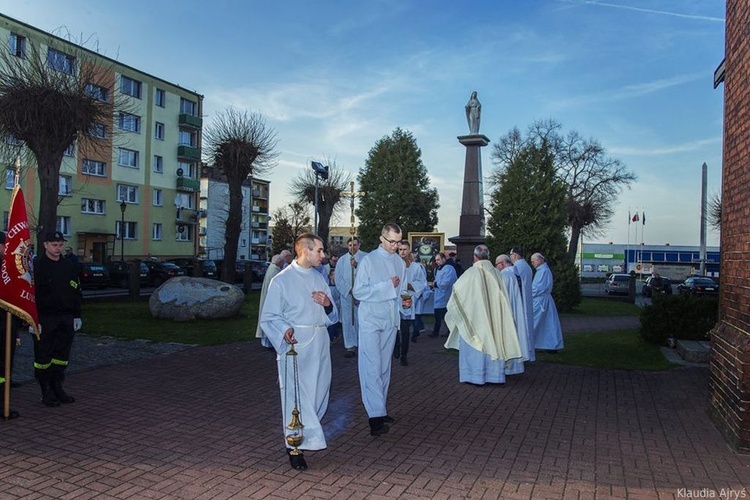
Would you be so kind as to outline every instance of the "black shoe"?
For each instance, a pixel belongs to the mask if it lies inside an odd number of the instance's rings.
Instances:
[[[549,353],[550,354],[557,354],[558,352],[558,350],[554,349],[550,349],[552,350],[546,350],[545,352]]]
[[[287,449],[287,453],[289,457],[291,467],[296,470],[300,471],[304,471],[308,469],[307,464],[301,451],[297,455],[293,455],[291,449]]]
[[[408,361],[405,355],[400,358],[400,362],[401,366],[408,366]]]
[[[5,421],[15,419],[20,417],[20,415],[17,411],[11,410],[10,409],[8,416],[3,418]]]
[[[396,420],[392,417],[388,415],[387,415],[383,417],[382,416],[383,422],[390,423],[394,423],[395,421]]]
[[[428,338],[429,337],[433,338],[438,337],[438,334],[433,332],[433,333],[428,334]]]
[[[50,407],[59,407],[60,403],[55,395],[53,391],[52,385],[48,378],[43,376],[39,381],[42,393],[41,401],[45,406]]]
[[[65,404],[72,403],[76,400],[73,397],[66,393],[62,386],[62,383],[64,378],[64,374],[57,374],[55,378],[53,378],[52,383],[52,389],[56,398],[59,402]]]
[[[394,351],[393,355],[394,359],[398,359],[400,356],[400,349],[396,348]]]
[[[417,343],[417,337],[419,336],[412,336],[411,338],[411,342],[413,343]]]
[[[370,434],[373,436],[379,436],[385,434],[389,432],[389,426],[385,422],[385,417],[375,417],[369,419],[369,423],[371,428]]]

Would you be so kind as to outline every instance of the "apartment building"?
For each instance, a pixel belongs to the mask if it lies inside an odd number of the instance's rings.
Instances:
[[[225,224],[229,208],[229,189],[225,178],[215,168],[203,167],[200,183],[200,218],[198,256],[210,259],[224,259]],[[241,189],[243,197],[240,237],[237,246],[237,259],[268,260],[270,244],[269,233],[269,207],[270,181],[249,178],[243,182]]]
[[[110,122],[97,124],[89,134],[99,140],[96,148],[87,147],[86,139],[69,147],[61,167],[57,226],[83,261],[104,262],[112,258],[133,258],[192,256],[197,255],[200,223],[199,201],[203,95],[114,60],[24,23],[0,14],[0,50],[9,50],[12,57],[27,59],[36,55],[46,59],[45,63],[54,70],[72,73],[79,70],[82,64],[93,64],[105,78],[86,87],[92,97],[115,104]],[[39,184],[35,164],[23,164],[21,184],[28,204],[30,224],[35,225],[34,215],[38,209]],[[6,228],[13,178],[13,157],[0,158],[5,175],[5,189],[0,189],[0,203]],[[15,141],[7,137],[0,140]]]

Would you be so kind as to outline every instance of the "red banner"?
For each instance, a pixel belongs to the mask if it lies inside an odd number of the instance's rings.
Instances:
[[[8,227],[5,244],[5,252],[0,270],[0,307],[19,317],[33,327],[38,336],[40,330],[37,309],[35,301],[35,291],[32,272],[33,254],[24,196],[20,186],[16,185],[12,193]]]

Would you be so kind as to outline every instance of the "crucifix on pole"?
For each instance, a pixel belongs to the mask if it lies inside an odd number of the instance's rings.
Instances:
[[[350,181],[350,191],[341,191],[341,196],[350,198],[350,205],[351,213],[350,220],[351,224],[350,229],[350,240],[356,236],[355,217],[355,197],[364,195],[364,191],[354,191],[354,181]],[[353,246],[349,246],[350,259],[351,263],[351,279],[352,287],[353,289],[355,275],[356,261],[352,252],[351,254]],[[355,301],[352,299],[352,324],[354,324],[355,308]]]

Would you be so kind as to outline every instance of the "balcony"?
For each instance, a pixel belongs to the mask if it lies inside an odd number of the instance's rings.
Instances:
[[[193,160],[200,160],[200,149],[198,148],[186,145],[179,145],[177,153],[178,158],[181,158]]]
[[[179,191],[194,192],[199,191],[200,187],[200,182],[199,180],[186,177],[177,177],[176,189]]]
[[[200,117],[194,116],[190,114],[179,114],[179,125],[185,126],[189,126],[195,128],[202,128],[202,118]]]

